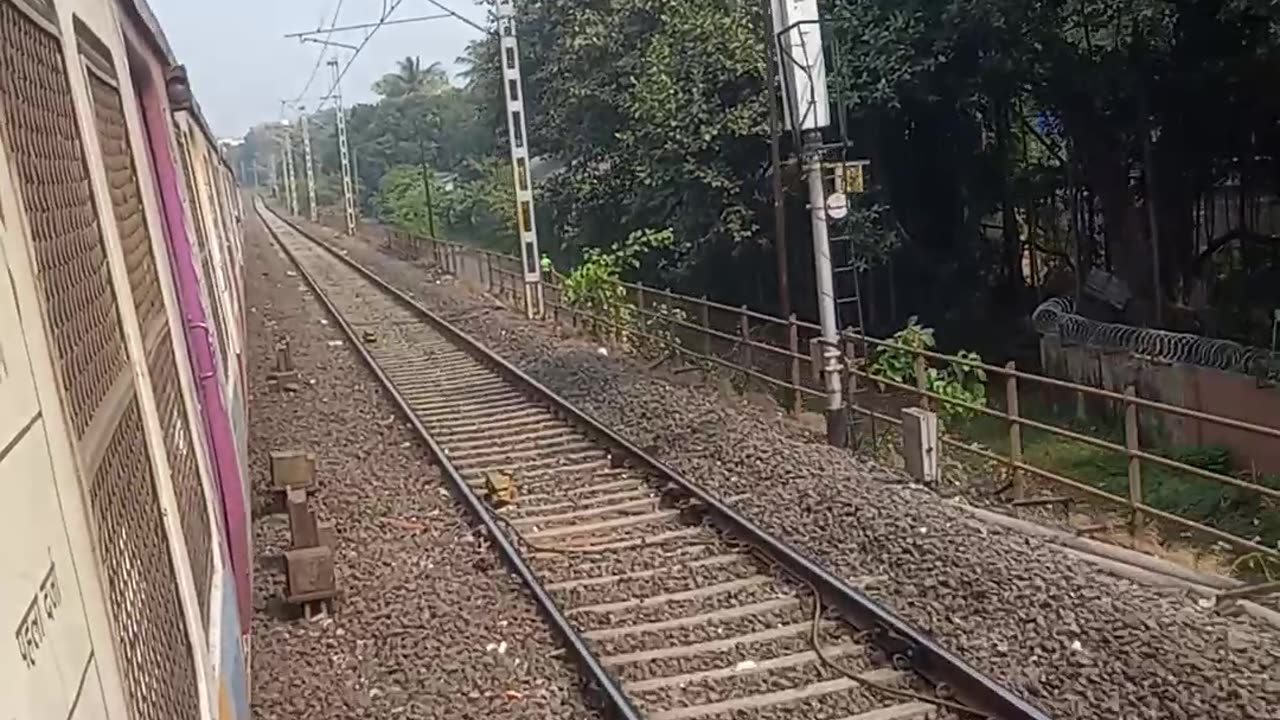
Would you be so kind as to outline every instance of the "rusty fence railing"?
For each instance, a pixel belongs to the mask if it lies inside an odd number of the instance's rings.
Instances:
[[[973,442],[945,425],[940,440],[946,447],[1007,469],[1014,504],[1042,504],[1042,499],[1028,497],[1029,480],[1127,511],[1129,533],[1136,539],[1152,521],[1215,539],[1244,554],[1280,561],[1280,549],[1256,538],[1227,531],[1149,504],[1144,487],[1144,469],[1162,468],[1188,478],[1246,492],[1257,498],[1257,513],[1280,512],[1280,489],[1241,477],[1188,464],[1143,444],[1139,414],[1152,413],[1218,425],[1280,442],[1280,430],[1140,397],[1132,386],[1121,393],[1019,370],[1012,362],[999,366],[972,359],[902,345],[892,341],[845,333],[846,379],[850,409],[870,422],[890,427],[902,425],[887,404],[867,401],[865,397],[895,394],[898,408],[904,403],[938,409],[946,405],[1002,424],[1002,450]],[[561,278],[554,273],[544,283],[544,320],[588,331],[603,342],[623,342],[727,370],[775,391],[782,405],[793,414],[804,410],[806,400],[824,398],[809,350],[810,340],[821,332],[818,325],[792,317],[784,318],[633,283],[621,283],[629,303],[628,322],[567,303]],[[465,276],[505,302],[524,309],[523,275],[518,258],[451,242],[414,237],[401,231],[382,229],[386,244],[399,254],[425,258],[456,275]],[[1127,493],[1112,492],[1026,458],[1023,436],[1030,430],[1124,457],[1127,468]],[[1044,396],[1056,392],[1092,398],[1116,408],[1123,419],[1121,437],[1111,439],[1029,416],[1021,401],[1030,394]],[[930,367],[958,365],[985,372],[991,401],[971,404],[929,390],[925,379]],[[915,364],[915,383],[901,383],[871,373],[868,358],[887,349],[910,354]]]

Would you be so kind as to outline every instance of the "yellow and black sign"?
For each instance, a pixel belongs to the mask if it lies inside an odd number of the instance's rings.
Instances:
[[[865,168],[870,165],[870,160],[857,160],[836,165],[836,191],[852,194],[859,194],[865,192]]]

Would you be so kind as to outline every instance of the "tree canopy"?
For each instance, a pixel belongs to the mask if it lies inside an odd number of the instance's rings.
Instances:
[[[436,95],[449,87],[448,77],[441,63],[435,62],[424,68],[418,56],[408,56],[399,61],[396,72],[386,74],[373,85],[374,91],[387,98],[402,98],[414,95]]]
[[[871,161],[870,184],[839,231],[852,235],[870,327],[891,331],[908,315],[919,315],[946,339],[948,328],[1008,330],[992,318],[1019,322],[1043,295],[1072,293],[1094,314],[1256,341],[1269,335],[1269,315],[1280,294],[1280,215],[1273,218],[1280,164],[1280,97],[1270,90],[1279,73],[1280,6],[1271,0],[826,0],[823,5],[832,89],[854,153]],[[517,4],[530,152],[553,172],[535,179],[543,245],[561,263],[581,258],[588,247],[613,248],[635,233],[670,229],[672,241],[631,272],[641,279],[733,301],[770,306],[774,284],[767,117],[765,3],[729,0],[520,0]],[[496,37],[485,37],[468,46],[455,86],[439,68],[409,56],[375,85],[382,99],[347,111],[364,207],[373,213],[380,188],[404,200],[417,167],[451,179],[449,222],[491,247],[513,242],[508,213],[511,175],[506,159],[506,114]],[[784,167],[794,297],[801,312],[812,293],[807,212],[795,165]],[[326,177],[337,173],[332,112],[312,118],[318,163]],[[1098,278],[1109,278],[1127,304],[1102,302]]]

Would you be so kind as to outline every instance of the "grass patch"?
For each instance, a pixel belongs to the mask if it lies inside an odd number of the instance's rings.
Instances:
[[[1142,462],[1143,501],[1152,507],[1270,547],[1280,545],[1280,504],[1250,491],[1149,462]],[[1124,454],[1041,430],[1023,427],[1023,462],[1122,497],[1128,497],[1128,460]],[[1010,450],[1006,421],[986,416],[952,421],[947,431],[968,442],[976,442],[1004,455]],[[1146,448],[1147,452],[1215,473],[1231,475],[1233,466],[1230,451],[1220,447],[1183,447],[1179,448]],[[1029,413],[1028,417],[1123,446],[1123,432],[1118,426],[1106,424],[1086,424],[1040,413]],[[1253,481],[1280,490],[1280,476],[1260,476]]]

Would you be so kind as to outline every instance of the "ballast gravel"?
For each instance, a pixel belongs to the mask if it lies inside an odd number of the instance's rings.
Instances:
[[[586,706],[575,666],[557,657],[560,647],[517,579],[506,573],[493,550],[472,537],[464,510],[451,498],[425,452],[391,402],[255,219],[249,223],[246,250],[247,315],[251,388],[251,464],[255,501],[253,528],[256,560],[252,636],[253,715],[257,720],[336,719],[410,720],[597,718]],[[336,523],[336,573],[341,593],[335,614],[324,620],[285,619],[279,599],[284,583],[280,554],[290,542],[287,517],[266,512],[271,450],[305,449],[317,455],[317,489],[313,501],[321,520]],[[292,390],[268,386],[276,339],[287,335],[300,378]]]
[[[1110,575],[1037,539],[982,523],[962,509],[865,460],[823,444],[820,437],[780,412],[718,393],[713,383],[649,367],[642,361],[613,353],[547,324],[531,322],[499,306],[493,298],[422,263],[412,263],[384,254],[375,240],[347,239],[320,228],[317,233],[556,392],[698,483],[724,497],[767,529],[848,579],[878,576],[866,592],[964,659],[1060,720],[1274,720],[1280,717],[1280,629],[1250,617],[1225,617],[1184,591],[1142,585]]]

